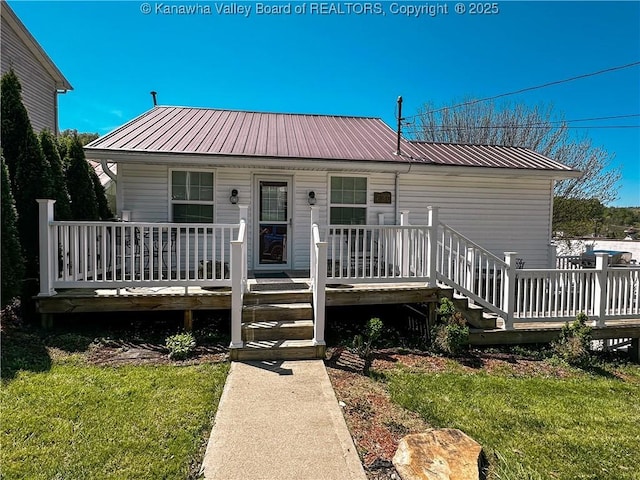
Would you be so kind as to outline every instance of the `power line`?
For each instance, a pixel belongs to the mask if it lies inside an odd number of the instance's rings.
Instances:
[[[417,114],[410,117],[405,117],[405,119],[410,118],[415,118],[423,115],[427,115],[433,113],[438,113],[445,110],[454,109],[500,98],[525,92],[548,87],[581,79],[628,68],[640,65],[640,60],[632,63],[605,69],[560,80],[549,82],[539,85],[525,88],[484,98],[465,102],[455,105]]]

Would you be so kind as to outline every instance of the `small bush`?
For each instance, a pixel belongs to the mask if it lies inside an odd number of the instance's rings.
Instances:
[[[166,338],[165,342],[167,347],[170,351],[169,358],[177,360],[181,360],[190,356],[196,348],[196,341],[194,337],[190,332],[183,333],[176,334]]]
[[[362,358],[365,360],[365,373],[368,373],[371,363],[373,350],[377,345],[381,337],[383,328],[383,322],[378,318],[371,318],[366,325],[363,333],[355,335],[352,344],[352,350]]]
[[[438,320],[432,331],[432,346],[438,351],[446,355],[455,356],[459,355],[465,351],[468,347],[469,341],[469,329],[462,314],[456,310],[455,306],[450,299],[443,297],[440,301],[440,305],[437,310]]]
[[[586,314],[580,313],[573,322],[565,324],[562,328],[559,339],[553,345],[553,349],[556,356],[571,365],[584,366],[588,364],[590,359],[590,343],[592,339],[591,333],[592,329],[586,325],[588,318]]]

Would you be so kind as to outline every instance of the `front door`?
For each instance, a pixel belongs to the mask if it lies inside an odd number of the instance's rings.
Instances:
[[[291,213],[290,197],[291,179],[286,177],[278,177],[262,176],[256,178],[257,200],[257,216],[258,224],[256,230],[256,260],[255,264],[257,269],[285,270],[290,268],[290,235]]]

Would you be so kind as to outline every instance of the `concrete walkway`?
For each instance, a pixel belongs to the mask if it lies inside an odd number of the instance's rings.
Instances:
[[[233,363],[225,385],[204,459],[202,469],[205,480],[367,480],[330,382],[322,360],[284,362],[280,361]]]

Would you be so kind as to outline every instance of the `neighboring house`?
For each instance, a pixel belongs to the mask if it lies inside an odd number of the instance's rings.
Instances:
[[[65,93],[73,88],[43,49],[4,0],[0,1],[1,26],[1,44],[0,54],[2,75],[12,67],[20,80],[22,87],[22,97],[34,130],[38,132],[44,129],[48,129],[54,133],[58,134],[58,94]]]
[[[269,113],[158,106],[84,147],[89,160],[117,163],[117,212],[129,211],[131,222],[201,222],[225,224],[238,223],[238,204],[248,205],[248,269],[253,270],[309,270],[310,258],[310,203],[317,205],[323,232],[331,225],[399,225],[401,212],[408,209],[410,225],[426,225],[429,205],[439,207],[440,220],[501,258],[505,251],[516,251],[528,268],[548,268],[553,260],[550,244],[554,181],[581,175],[577,171],[530,150],[513,147],[419,143],[400,139],[398,155],[396,133],[379,118]]]

